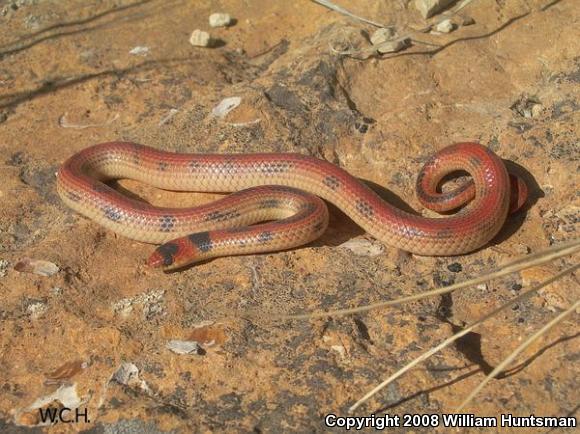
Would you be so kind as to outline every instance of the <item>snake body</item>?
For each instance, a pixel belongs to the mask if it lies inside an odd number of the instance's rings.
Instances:
[[[213,257],[281,250],[308,243],[322,234],[328,225],[328,211],[322,198],[334,204],[372,236],[388,245],[421,255],[447,256],[470,252],[484,245],[496,235],[506,221],[513,183],[501,158],[484,146],[474,143],[459,143],[445,148],[429,159],[420,172],[416,185],[418,197],[424,206],[439,211],[447,211],[471,201],[469,205],[453,215],[440,218],[428,218],[406,212],[387,203],[366,185],[342,169],[326,161],[303,155],[278,153],[221,155],[215,154],[180,154],[162,151],[138,144],[125,142],[111,142],[94,145],[75,154],[64,163],[57,174],[57,190],[63,201],[75,211],[124,236],[140,241],[161,244],[148,260],[149,265],[166,268],[176,268]],[[191,208],[160,208],[125,196],[107,185],[106,181],[118,178],[131,178],[165,190],[234,193],[213,203]],[[438,193],[438,185],[445,176],[458,170],[467,171],[473,179],[446,193]],[[519,183],[521,196],[526,185]]]

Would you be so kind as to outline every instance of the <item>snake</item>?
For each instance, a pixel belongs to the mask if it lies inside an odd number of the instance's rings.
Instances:
[[[104,227],[130,239],[158,245],[146,262],[149,266],[166,270],[178,269],[216,257],[269,252],[291,249],[311,242],[324,233],[330,221],[326,201],[335,205],[371,236],[389,246],[422,256],[451,256],[469,253],[483,247],[496,236],[506,221],[508,214],[522,207],[526,200],[528,192],[525,181],[509,172],[503,160],[490,149],[478,143],[462,142],[445,147],[429,157],[419,172],[415,186],[418,200],[426,208],[441,213],[458,212],[440,217],[428,217],[401,209],[384,200],[370,187],[343,169],[325,160],[296,153],[213,154],[168,152],[131,142],[107,142],[93,145],[79,151],[64,162],[57,172],[57,192],[67,206]],[[163,190],[232,193],[213,202],[193,207],[156,207],[144,201],[124,195],[111,186],[109,181],[123,178],[132,179]],[[471,177],[451,189],[442,190],[441,185],[450,175],[459,171],[468,173]]]

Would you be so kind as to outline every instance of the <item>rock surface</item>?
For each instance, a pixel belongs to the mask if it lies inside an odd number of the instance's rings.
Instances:
[[[219,6],[239,20],[235,27],[211,29],[222,42],[211,50],[194,49],[186,40],[193,28],[206,29],[211,2],[162,2],[72,0],[67,2],[25,2],[0,17],[0,202],[0,432],[23,432],[15,423],[38,424],[37,406],[58,408],[60,400],[87,408],[90,422],[40,427],[25,432],[328,432],[322,417],[329,413],[344,415],[350,405],[404,364],[475,319],[572,263],[570,257],[464,291],[356,315],[307,321],[272,322],[270,316],[356,306],[413,294],[472,277],[520,256],[578,236],[577,185],[580,88],[576,2],[556,1],[545,9],[546,1],[473,2],[463,11],[477,22],[447,35],[420,35],[425,42],[384,59],[360,60],[332,55],[328,47],[341,36],[373,32],[312,2],[222,1]],[[291,251],[217,259],[178,273],[162,274],[143,265],[153,246],[121,238],[66,208],[56,194],[54,173],[66,158],[91,144],[111,140],[130,140],[178,152],[297,152],[326,159],[381,187],[378,191],[394,205],[421,210],[413,189],[419,168],[433,152],[454,141],[477,140],[528,171],[533,197],[527,212],[515,216],[492,244],[474,253],[450,259],[408,256],[385,246],[367,252],[338,246],[365,238],[363,232],[339,211],[331,208],[330,228],[319,241]],[[577,284],[570,278],[546,288],[544,293],[512,308],[405,375],[368,402],[358,414],[449,413],[518,344],[578,298]],[[578,401],[577,318],[571,317],[534,344],[501,378],[490,382],[466,412],[495,416],[501,413],[565,416]],[[162,191],[130,181],[120,181],[115,188],[159,206],[191,206],[219,196]],[[363,0],[353,3],[353,12],[389,23],[423,23],[415,12],[391,6],[399,3]],[[58,264],[58,273],[48,276],[17,272],[13,266],[26,257]],[[165,347],[169,341],[199,341],[203,354],[176,354]],[[240,104],[222,119],[211,114],[221,100],[239,96]],[[522,96],[538,98],[542,110],[521,106]],[[128,54],[135,45],[151,47],[147,57]],[[74,400],[62,398],[62,391],[74,391]]]
[[[456,0],[415,0],[415,6],[424,18],[429,18],[439,13],[452,4],[456,2]]]
[[[210,46],[211,38],[209,33],[201,30],[197,29],[192,32],[192,33],[189,40],[190,44],[194,46],[201,47],[206,47]]]
[[[445,19],[437,24],[434,29],[438,32],[445,33],[449,33],[454,30],[455,26],[453,22],[449,19]]]
[[[209,23],[211,27],[226,27],[230,25],[232,20],[231,19],[230,15],[226,13],[214,13],[209,16]]]

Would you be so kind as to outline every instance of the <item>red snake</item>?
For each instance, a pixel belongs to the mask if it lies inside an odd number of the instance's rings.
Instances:
[[[387,203],[366,185],[342,169],[328,162],[304,155],[277,153],[220,155],[216,154],[180,154],[161,151],[135,143],[113,142],[94,145],[75,154],[64,163],[57,174],[57,190],[63,201],[73,209],[111,230],[135,240],[161,244],[148,259],[149,266],[173,269],[214,257],[282,250],[305,244],[319,237],[328,226],[328,210],[322,198],[334,204],[371,235],[388,245],[421,255],[446,256],[466,253],[482,247],[496,235],[503,225],[509,210],[519,208],[527,199],[527,187],[521,179],[508,174],[503,161],[489,149],[477,143],[458,143],[445,148],[430,158],[419,173],[416,187],[419,200],[426,207],[439,212],[453,210],[471,201],[469,205],[453,215],[440,218],[428,218],[406,212]],[[162,189],[178,191],[236,192],[212,203],[192,208],[160,208],[122,195],[104,182],[119,178],[131,178]],[[461,170],[468,172],[472,178],[450,192],[442,193],[437,190],[445,175]]]

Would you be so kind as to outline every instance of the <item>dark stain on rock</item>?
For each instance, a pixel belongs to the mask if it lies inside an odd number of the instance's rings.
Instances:
[[[275,84],[265,92],[265,95],[268,100],[277,106],[287,110],[297,112],[301,112],[306,109],[306,108],[302,101],[296,93],[288,88],[279,84]]]
[[[60,203],[60,200],[56,193],[55,184],[56,179],[55,174],[58,170],[58,166],[49,166],[40,168],[30,167],[26,163],[19,175],[21,181],[25,184],[33,187],[38,194],[47,202],[51,204],[55,204]]]

